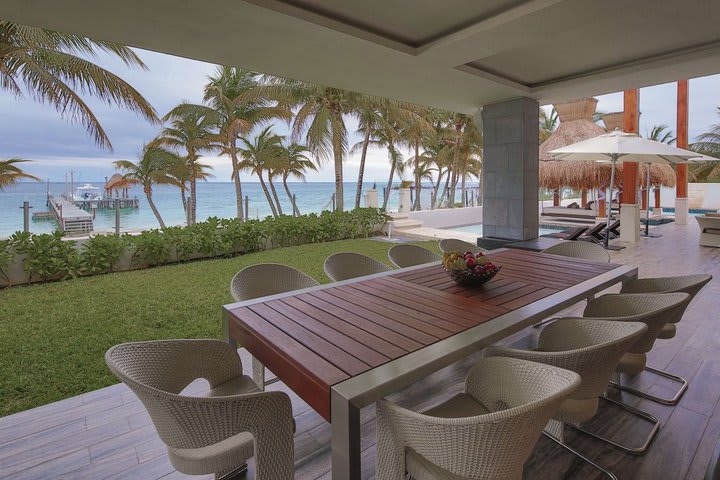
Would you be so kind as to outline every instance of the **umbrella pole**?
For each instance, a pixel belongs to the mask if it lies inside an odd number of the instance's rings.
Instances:
[[[651,165],[650,163],[646,163],[647,167],[646,182],[646,215],[645,236],[648,237],[649,235],[649,219],[650,197],[650,177],[651,177],[650,173]]]
[[[613,188],[615,177],[615,169],[616,163],[618,156],[614,153],[611,158],[611,176],[609,188],[609,197],[606,201],[607,205],[607,214],[606,229],[604,241],[604,245],[606,249],[608,249],[609,243],[610,227],[612,208],[612,198]]]

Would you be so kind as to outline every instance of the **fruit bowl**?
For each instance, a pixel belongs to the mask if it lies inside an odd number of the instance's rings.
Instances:
[[[481,252],[475,254],[468,252],[463,253],[457,252],[448,252],[444,254],[442,263],[443,267],[450,277],[460,286],[477,286],[485,283],[492,279],[499,272],[500,268],[496,266]]]

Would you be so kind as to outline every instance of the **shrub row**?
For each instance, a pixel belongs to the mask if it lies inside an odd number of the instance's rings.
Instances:
[[[129,269],[149,267],[201,258],[232,256],[264,249],[361,237],[366,237],[380,228],[387,218],[382,210],[363,208],[345,212],[325,212],[297,217],[287,216],[245,221],[214,218],[186,227],[169,227],[163,230],[149,230],[136,235],[97,235],[82,241],[64,239],[61,232],[49,234],[33,234],[18,232],[6,240],[0,240],[0,280],[7,284],[65,279]],[[9,268],[17,261],[22,261],[22,269],[26,276],[25,281],[14,280]]]

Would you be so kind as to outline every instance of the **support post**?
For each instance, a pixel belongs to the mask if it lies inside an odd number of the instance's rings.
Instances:
[[[244,200],[245,204],[244,212],[245,214],[245,219],[246,221],[249,220],[249,199],[248,195],[246,195]]]
[[[634,243],[639,242],[640,236],[640,206],[638,202],[638,164],[635,162],[624,162],[622,175],[623,201],[620,214],[621,226],[622,224],[620,239],[625,242]],[[624,91],[624,102],[623,131],[631,133],[638,133],[639,129],[639,89],[633,89]],[[607,200],[612,204],[612,199]]]
[[[120,234],[120,201],[119,199],[115,199],[115,234],[118,235]]]
[[[333,212],[336,211],[336,195],[334,192],[332,195],[332,210]]]
[[[369,208],[378,208],[378,193],[377,189],[371,189],[366,191],[366,207]]]
[[[30,206],[29,201],[24,201],[23,204],[23,230],[26,234],[30,232]]]
[[[553,190],[553,206],[556,207],[560,206],[560,194],[558,189],[554,189],[556,190]]]
[[[688,99],[689,95],[688,86],[688,80],[680,80],[677,84],[677,135],[676,144],[678,148],[688,149]],[[689,220],[688,182],[687,167],[687,163],[677,165],[676,170],[676,189],[675,212],[675,223],[681,225],[687,225]]]
[[[587,196],[587,190],[585,189],[584,188],[581,192],[581,207],[584,208],[587,206],[587,201],[588,203]]]
[[[654,208],[657,209],[661,209],[661,191],[659,186],[654,189]],[[661,212],[653,212],[657,214],[663,213]]]
[[[606,214],[606,187],[600,187],[599,192],[597,203],[597,218],[605,218]]]
[[[483,200],[483,232],[486,237],[526,240],[536,238],[538,233],[539,217],[537,196],[539,163],[538,157],[539,127],[539,103],[533,99],[522,97],[515,99],[484,106],[482,112],[484,143]]]
[[[398,208],[399,213],[405,213],[410,212],[412,204],[411,195],[411,190],[408,188],[400,188],[399,191],[399,210]]]

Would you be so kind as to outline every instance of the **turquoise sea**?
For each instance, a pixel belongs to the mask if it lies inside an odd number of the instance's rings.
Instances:
[[[31,212],[47,210],[46,201],[48,190],[55,196],[65,192],[64,182],[46,183],[23,182],[0,190],[0,238],[9,236],[23,227],[22,203],[28,200],[32,208]],[[197,217],[199,221],[211,217],[232,218],[236,216],[235,190],[232,183],[210,182],[198,184]],[[301,214],[331,209],[331,197],[334,192],[334,182],[289,182],[290,191],[295,194]],[[159,185],[154,187],[153,199],[167,225],[183,225],[185,221],[179,188]],[[158,224],[148,205],[141,188],[135,186],[130,191],[130,196],[140,198],[140,209],[121,209],[121,231],[130,231],[157,228]],[[243,182],[243,193],[249,197],[250,217],[262,219],[271,214],[270,209],[258,182]],[[97,210],[95,224],[95,231],[113,230],[115,223],[114,210]],[[51,220],[32,220],[30,227],[32,233],[44,233],[54,231],[57,225]],[[344,188],[346,209],[351,209],[354,204],[356,183],[346,183]],[[285,213],[291,213],[290,202],[280,183],[278,193]],[[398,191],[393,189],[388,206],[388,211],[396,211],[398,204]],[[422,205],[429,205],[429,190],[424,189],[422,195]],[[363,185],[363,191],[372,188],[372,182]],[[105,182],[88,182],[101,188]],[[381,197],[383,186],[377,185]],[[360,206],[365,206],[363,197]]]

